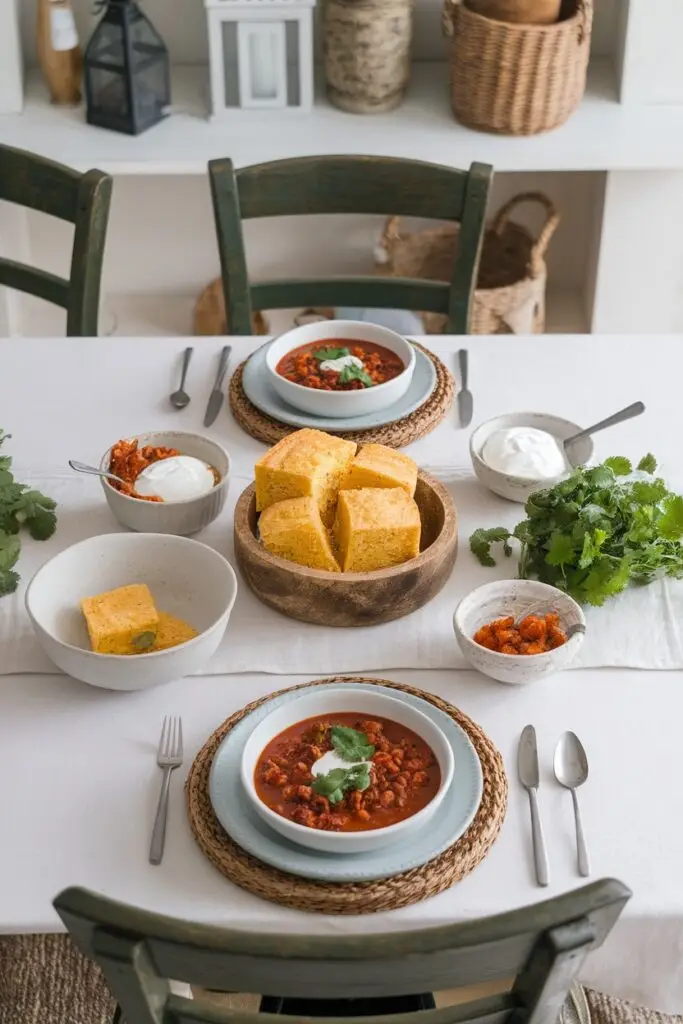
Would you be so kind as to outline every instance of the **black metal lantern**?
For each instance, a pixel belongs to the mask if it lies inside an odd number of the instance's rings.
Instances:
[[[134,0],[105,0],[106,9],[89,42],[84,57],[84,85],[88,123],[130,134],[139,134],[167,116],[170,102],[170,74],[168,50],[156,30]]]

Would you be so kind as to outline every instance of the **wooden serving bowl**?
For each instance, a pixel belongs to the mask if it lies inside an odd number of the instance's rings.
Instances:
[[[395,567],[364,573],[334,573],[305,567],[269,553],[257,538],[257,519],[254,483],[245,489],[236,504],[234,534],[236,559],[243,576],[250,588],[264,604],[290,617],[315,624],[339,627],[376,625],[403,617],[426,605],[445,585],[454,566],[457,550],[457,516],[454,503],[446,488],[433,478],[420,471],[415,496],[420,511],[422,528],[421,551],[417,557]]]

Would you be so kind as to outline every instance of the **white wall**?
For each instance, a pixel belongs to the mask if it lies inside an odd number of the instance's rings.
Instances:
[[[630,0],[624,52],[621,68],[621,102],[652,104],[683,103],[683,60],[681,56],[681,42],[683,38],[683,3],[679,0]]]
[[[207,59],[206,25],[202,0],[144,0],[143,9],[159,30],[171,52],[172,59],[177,63],[205,63]],[[415,59],[440,59],[446,53],[441,31],[442,0],[417,0],[416,9]],[[612,54],[614,47],[618,4],[626,0],[595,0],[594,52],[601,55]],[[21,0],[22,25],[24,48],[29,64],[35,63],[35,47],[34,34],[36,0]],[[96,20],[92,14],[92,0],[72,0],[83,41],[87,39]],[[654,0],[658,4],[663,2],[679,4],[681,0]]]

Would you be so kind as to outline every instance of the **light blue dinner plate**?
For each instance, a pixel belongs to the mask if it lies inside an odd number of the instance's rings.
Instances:
[[[265,703],[243,719],[226,737],[215,754],[210,776],[209,795],[215,814],[225,830],[239,846],[265,863],[294,875],[330,882],[367,881],[392,876],[422,865],[440,854],[457,840],[470,825],[480,804],[483,788],[483,777],[480,761],[467,735],[453,720],[429,703],[410,694],[371,684],[347,683],[334,688],[383,693],[405,701],[425,714],[443,730],[453,750],[455,761],[454,779],[441,808],[427,829],[416,828],[412,834],[405,833],[393,847],[383,847],[377,851],[345,855],[317,852],[290,842],[270,828],[252,809],[241,784],[240,767],[243,749],[254,727],[272,711],[306,693],[306,689],[288,692]]]
[[[391,406],[375,413],[346,419],[317,417],[296,409],[284,401],[269,385],[266,367],[266,352],[273,342],[269,342],[254,352],[245,365],[242,376],[242,385],[245,395],[260,411],[281,422],[297,427],[309,427],[334,433],[355,430],[361,431],[392,423],[407,416],[423,405],[431,395],[436,385],[436,370],[433,363],[423,352],[416,348],[416,364],[410,387],[402,399]]]

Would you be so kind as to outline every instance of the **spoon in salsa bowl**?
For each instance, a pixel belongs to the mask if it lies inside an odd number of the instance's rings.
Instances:
[[[113,481],[126,487],[129,487],[124,480],[118,476],[112,473],[84,463],[74,460],[69,460],[69,466],[76,472],[102,477]]]

